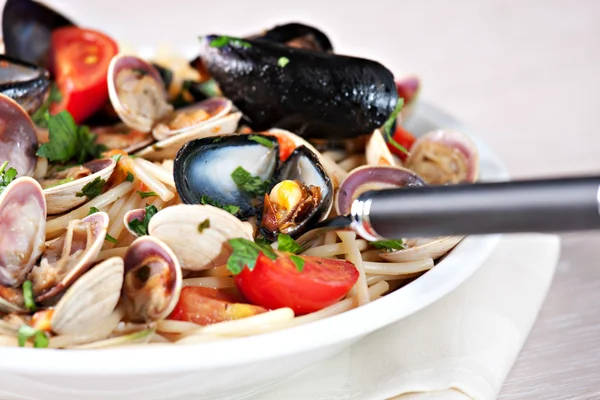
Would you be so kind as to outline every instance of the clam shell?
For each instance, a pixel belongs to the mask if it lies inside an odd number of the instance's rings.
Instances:
[[[32,177],[21,177],[10,183],[0,195],[0,226],[3,230],[0,234],[0,285],[16,287],[21,285],[41,254],[44,246],[46,219],[46,203],[41,186]]]
[[[177,258],[173,252],[165,243],[154,237],[144,236],[135,240],[129,247],[124,257],[125,275],[122,296],[130,319],[135,322],[149,322],[164,319],[171,313],[178,301],[182,285],[182,272]],[[146,268],[148,274],[140,279],[141,268]]]
[[[94,160],[82,166],[87,166],[93,173],[85,177],[63,184],[49,188],[44,189],[49,215],[60,214],[73,209],[83,204],[88,201],[87,196],[77,196],[82,190],[84,186],[93,181],[98,177],[106,181],[110,178],[117,164],[113,158]]]
[[[134,220],[136,220],[143,221],[146,216],[146,212],[145,208],[142,208],[138,209],[134,209],[127,212],[125,214],[123,218],[124,225],[128,232],[132,234],[135,237],[139,237],[138,233],[134,231],[129,227],[129,223]]]
[[[174,158],[181,147],[186,143],[192,140],[207,137],[223,135],[229,135],[234,133],[243,114],[236,112],[206,123],[201,125],[201,128],[184,132],[153,144],[135,153],[135,155],[151,161],[160,161],[169,158]]]
[[[127,153],[132,153],[152,144],[154,140],[151,133],[138,131],[129,127],[125,123],[120,123],[115,125],[106,127],[106,126],[94,128],[92,132],[98,136],[96,142],[104,145],[110,149],[119,149],[124,151]]]
[[[0,129],[0,163],[8,161],[9,166],[16,169],[20,177],[33,175],[37,159],[36,154],[38,143],[37,135],[35,127],[31,119],[25,110],[15,101],[4,94],[0,94],[0,121],[3,121],[2,131]]]
[[[86,350],[95,349],[109,348],[130,345],[148,343],[156,331],[154,327],[140,331],[115,337],[81,345],[68,347],[72,349]]]
[[[366,145],[366,156],[367,164],[372,165],[384,165],[399,166],[400,164],[394,157],[389,149],[385,140],[380,130],[375,130],[369,139]]]
[[[167,244],[176,256],[183,269],[198,271],[215,267],[226,263],[232,251],[231,247],[227,241],[234,238],[244,238],[253,241],[253,229],[251,224],[240,220],[226,211],[209,205],[186,205],[182,204],[165,208],[157,213],[150,221],[149,226],[150,235],[158,238]],[[211,225],[199,233],[199,225],[208,219]]]
[[[406,249],[389,252],[383,252],[378,255],[387,261],[394,262],[407,262],[420,260],[426,258],[431,258],[435,260],[445,254],[459,243],[464,238],[461,236],[450,236],[446,237],[421,239],[416,239],[416,243],[411,246],[409,241],[409,247]]]
[[[119,300],[123,283],[124,265],[123,260],[118,257],[113,257],[102,262],[84,274],[68,289],[56,306],[51,321],[52,331],[58,334],[74,334],[83,332],[108,317],[114,310]]]

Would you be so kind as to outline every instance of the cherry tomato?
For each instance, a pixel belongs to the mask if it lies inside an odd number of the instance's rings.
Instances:
[[[346,295],[356,282],[359,276],[359,272],[352,263],[348,261],[308,256],[297,256],[304,260],[304,267],[300,272],[291,259],[289,254],[279,253],[277,260],[271,260],[261,252],[253,270],[246,268],[234,278],[239,291],[252,303],[270,309],[285,307],[292,308],[297,315],[305,314],[317,311],[338,301]]]
[[[237,302],[235,297],[217,289],[199,287],[187,286],[182,289],[177,305],[168,319],[192,322],[201,325],[208,325],[214,323],[238,319],[263,313],[267,311],[266,309],[258,306]]]
[[[415,136],[414,136],[403,128],[397,122],[396,129],[392,137],[394,141],[395,141],[409,151],[416,140]],[[392,144],[388,142],[387,145],[391,152],[399,156],[402,161],[404,161],[407,159],[408,155],[397,148]]]
[[[104,34],[96,31],[70,26],[57,29],[52,32],[50,58],[52,71],[62,97],[61,102],[53,103],[50,110],[51,114],[55,114],[65,109],[70,112],[76,123],[80,123],[103,107],[108,98],[107,73],[110,61],[118,53],[118,46],[113,40]]]
[[[297,147],[295,143],[288,137],[283,134],[273,132],[267,134],[277,137],[278,142],[280,151],[280,160],[285,161]]]

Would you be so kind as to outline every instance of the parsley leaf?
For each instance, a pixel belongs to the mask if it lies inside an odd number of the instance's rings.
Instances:
[[[23,281],[22,290],[24,298],[25,308],[26,308],[30,311],[35,311],[36,309],[33,293],[32,288],[32,282],[29,280]]]
[[[391,129],[393,125],[397,118],[397,116],[401,110],[404,104],[404,100],[399,97],[396,107],[388,119],[384,124],[383,127],[384,136],[390,144],[391,144],[399,150],[408,155],[408,150],[394,140],[392,136]]]
[[[5,161],[0,167],[0,193],[2,193],[7,186],[16,178],[17,174],[17,173],[16,169],[12,168],[6,169],[8,165],[8,161]]]
[[[282,68],[283,68],[288,64],[290,60],[286,57],[280,57],[278,60],[278,66]]]
[[[224,47],[228,45],[232,45],[236,47],[249,48],[251,47],[251,44],[241,39],[236,38],[228,36],[219,36],[213,39],[212,39],[210,43],[210,47],[220,48]]]
[[[246,267],[251,270],[255,267],[257,258],[261,252],[266,256],[272,260],[277,259],[277,255],[271,247],[267,245],[262,245],[243,238],[234,238],[236,239],[231,239],[227,242],[232,246],[233,251],[227,262],[227,269],[234,275],[238,274]]]
[[[64,163],[72,159],[80,164],[92,159],[98,158],[102,152],[107,148],[103,145],[99,145],[95,143],[96,135],[92,134],[87,126],[77,126],[69,111],[64,110],[56,115],[49,117],[48,121],[49,141],[41,145],[38,150],[36,155],[47,158],[52,162],[57,162]]]
[[[49,107],[52,103],[57,103],[62,100],[62,96],[58,89],[56,85],[52,85],[49,95],[47,99],[37,111],[31,117],[34,123],[38,126],[42,128],[48,128],[48,123],[50,118]]]
[[[379,249],[387,251],[392,251],[406,249],[406,245],[404,241],[402,240],[387,240],[383,241],[378,241],[370,242],[371,245],[377,249]]]
[[[76,196],[79,197],[87,196],[88,200],[90,200],[98,196],[102,193],[106,180],[98,177],[92,181],[87,184],[82,188],[81,192],[76,193]]]
[[[143,220],[134,219],[128,223],[129,228],[139,236],[148,235],[148,225],[152,217],[158,212],[157,208],[153,205],[145,206],[145,215]]]
[[[227,205],[223,205],[206,195],[202,195],[200,200],[201,204],[206,205],[211,205],[222,209],[230,213],[235,215],[239,210],[239,206],[229,204]]]
[[[99,212],[99,209],[95,207],[90,207],[90,209],[88,215],[88,216],[96,213]]]
[[[274,146],[274,142],[262,136],[254,135],[250,135],[249,134],[248,139],[252,140],[268,148],[273,148]]]
[[[252,197],[259,197],[264,195],[268,190],[270,185],[270,181],[263,181],[259,176],[253,176],[247,171],[243,167],[239,166],[232,172],[231,176],[236,185],[244,192],[248,195]]]
[[[111,243],[115,244],[119,241],[118,240],[107,233],[105,237],[105,240]]]
[[[291,261],[295,264],[297,271],[301,272],[303,271],[305,260],[300,257],[296,255],[291,255],[290,258]]]
[[[206,219],[198,225],[198,232],[201,233],[206,229],[210,227],[210,220],[208,219]]]
[[[133,174],[130,173],[132,172],[128,172],[125,180],[128,182],[132,182],[134,181],[134,177]]]
[[[279,234],[277,240],[278,238],[278,250],[281,251],[296,254],[300,253],[302,251],[302,247],[292,238],[288,235],[284,234]]]
[[[20,347],[24,347],[28,339],[34,337],[34,348],[45,348],[48,346],[49,342],[48,338],[44,332],[40,330],[34,328],[28,325],[20,325],[18,332],[18,343]]]
[[[137,191],[142,200],[143,199],[150,197],[154,197],[158,195],[155,192],[151,191],[147,192]]]

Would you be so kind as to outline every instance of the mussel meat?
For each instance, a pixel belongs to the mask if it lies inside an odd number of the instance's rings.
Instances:
[[[243,220],[257,215],[264,235],[271,238],[277,233],[284,233],[293,236],[299,235],[312,224],[324,219],[328,215],[333,203],[333,186],[330,178],[314,153],[304,146],[300,146],[281,164],[278,140],[269,135],[251,134],[207,138],[191,141],[182,148],[175,159],[175,181],[178,192],[183,202],[189,204],[217,204],[223,206],[233,206],[239,208],[238,214]]]
[[[6,95],[0,94],[0,164],[8,160],[9,167],[15,168],[20,176],[32,176],[36,165],[36,154],[38,143],[35,127],[31,119],[25,110],[16,102]]]
[[[48,71],[35,65],[23,62],[0,54],[0,92],[16,101],[31,115],[42,105],[50,85],[50,77]]]
[[[397,90],[392,73],[381,64],[370,60],[295,48],[262,40],[244,40],[214,35],[210,35],[203,38],[201,58],[208,71],[218,84],[223,94],[233,102],[244,114],[246,123],[257,132],[276,127],[289,130],[301,136],[343,139],[368,134],[385,123],[395,108],[398,100]]]

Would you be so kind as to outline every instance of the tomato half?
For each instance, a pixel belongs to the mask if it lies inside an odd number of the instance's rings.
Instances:
[[[392,137],[394,141],[395,141],[409,151],[416,140],[416,137],[409,132],[404,129],[401,125],[397,123],[396,125],[396,129]],[[387,145],[391,152],[399,156],[402,161],[404,161],[407,159],[408,155],[397,148],[392,144],[388,142]]]
[[[182,289],[177,305],[171,314],[168,319],[192,322],[201,325],[208,325],[214,323],[238,319],[255,315],[266,312],[268,310],[258,306],[237,302],[235,297],[217,289],[200,287],[187,286]]]
[[[305,314],[317,311],[338,301],[344,297],[358,280],[359,273],[355,266],[349,261],[308,256],[297,256],[304,260],[304,266],[302,272],[298,270],[288,254],[278,253],[277,260],[272,260],[260,253],[253,271],[246,268],[234,278],[239,291],[252,303],[270,309],[285,307],[292,308],[297,315]]]
[[[50,112],[55,114],[65,109],[70,112],[76,123],[81,123],[100,109],[108,99],[107,74],[110,61],[118,52],[118,46],[111,38],[102,33],[95,31],[71,26],[54,30],[51,37],[50,66],[62,97],[61,101],[52,105]]]

